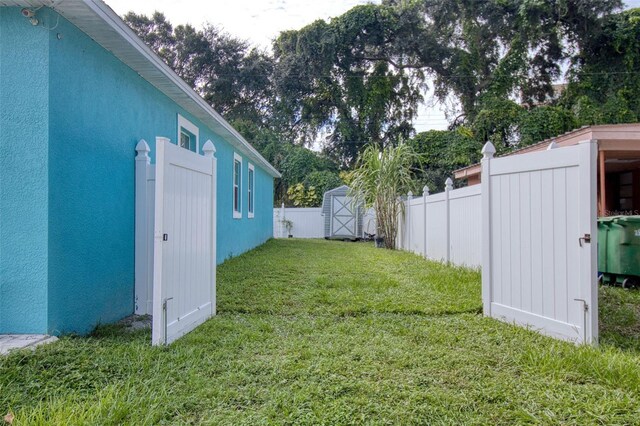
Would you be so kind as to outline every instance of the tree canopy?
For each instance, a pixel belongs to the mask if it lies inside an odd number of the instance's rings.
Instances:
[[[289,201],[287,189],[299,184],[298,190],[320,189],[339,183],[338,171],[352,169],[359,155],[368,145],[395,146],[406,140],[423,159],[417,174],[423,182],[438,188],[453,169],[475,162],[483,142],[492,140],[501,154],[586,124],[633,122],[640,118],[640,9],[621,11],[621,0],[383,0],[381,4],[360,5],[331,20],[318,20],[298,30],[284,31],[274,40],[272,53],[262,51],[209,25],[199,30],[187,25],[172,26],[160,12],[150,17],[128,13],[124,19],[150,47],[284,173],[276,192],[276,201]],[[448,105],[449,130],[416,134],[412,124],[426,95]],[[322,153],[315,153],[303,147],[321,147]],[[566,76],[568,84],[557,87]]]

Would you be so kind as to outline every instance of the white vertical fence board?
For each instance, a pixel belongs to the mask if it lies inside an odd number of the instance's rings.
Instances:
[[[523,173],[520,177],[520,185],[518,191],[522,196],[519,197],[521,217],[520,238],[521,243],[519,247],[519,251],[521,270],[520,281],[521,279],[521,298],[520,305],[521,309],[531,313],[532,309],[532,298],[533,286],[531,269],[532,259],[531,210],[531,197],[526,194],[531,194],[530,173]]]
[[[510,200],[512,212],[509,217],[510,221],[510,231],[511,237],[509,243],[511,260],[510,265],[510,287],[512,288],[510,305],[520,310],[522,306],[522,297],[521,260],[520,255],[522,243],[520,238],[522,227],[522,217],[523,213],[521,209],[520,201],[521,195],[520,178],[520,174],[509,175],[510,187]]]
[[[571,295],[580,294],[580,253],[575,250],[567,250],[567,257],[566,262],[568,287],[567,296],[567,300],[568,322],[574,324],[580,324],[583,319],[583,313],[581,304],[575,301]],[[566,170],[567,174],[567,184],[566,193],[568,206],[580,204],[580,192],[570,187],[568,183],[580,181],[579,167],[574,167]],[[567,224],[565,238],[569,247],[577,242],[576,238],[580,235],[580,224],[576,217],[576,212],[567,210],[565,220]]]
[[[542,189],[541,172],[533,172],[529,174],[530,186],[530,197],[524,197],[529,199],[531,218],[530,248],[531,258],[531,312],[541,316],[543,313],[543,287],[544,283],[543,272],[543,259],[542,240],[541,236],[543,232],[543,217],[545,214],[542,207],[542,200],[541,193]]]
[[[566,179],[566,168],[553,169],[554,181],[554,187],[552,188],[554,199],[554,235],[553,233],[555,251],[554,264],[554,318],[560,321],[567,322],[568,317],[567,312],[568,287],[567,272],[567,228],[566,217],[568,212],[566,188],[567,184]]]
[[[554,302],[553,297],[555,285],[554,280],[555,279],[553,262],[555,255],[555,248],[553,242],[553,236],[555,232],[553,194],[550,190],[553,186],[553,170],[544,170],[540,172],[542,181],[541,203],[543,214],[542,231],[541,235],[543,283],[542,288],[542,315],[545,317],[553,317],[554,311]]]
[[[490,262],[492,273],[492,281],[493,285],[491,291],[493,296],[492,301],[496,301],[501,304],[503,300],[502,281],[502,272],[501,265],[503,256],[502,252],[503,244],[492,244],[484,249],[490,252]],[[491,202],[488,206],[491,212],[490,229],[487,234],[490,240],[493,236],[491,232],[496,227],[502,226],[502,180],[500,176],[492,177],[486,180],[491,181]]]
[[[511,200],[511,183],[508,175],[500,176],[501,184],[501,203],[500,207],[503,220],[492,229],[493,233],[492,240],[500,244],[500,251],[501,255],[496,264],[497,267],[496,272],[501,271],[501,289],[502,297],[499,303],[510,306],[512,298],[511,275],[511,214],[510,210]]]

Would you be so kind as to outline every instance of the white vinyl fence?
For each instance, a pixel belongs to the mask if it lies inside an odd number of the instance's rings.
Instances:
[[[424,188],[423,196],[414,198],[410,192],[405,205],[405,218],[401,218],[397,243],[398,248],[410,251],[433,260],[448,262],[458,265],[473,267],[481,267],[481,186],[477,185],[453,190],[452,179],[448,179],[444,192],[430,195],[427,187]]]
[[[273,219],[273,238],[288,238],[288,232],[283,223],[283,219],[291,221],[292,225],[291,235],[295,238],[325,238],[325,216],[322,215],[322,208],[294,208],[282,206],[279,208],[274,208]],[[376,231],[376,223],[374,209],[370,209],[363,215],[362,225],[363,231],[373,235]]]
[[[274,238],[288,238],[288,232],[283,223],[283,219],[291,221],[293,225],[291,231],[291,235],[296,238],[324,238],[324,218],[321,207],[315,208],[285,208],[284,205],[280,208],[274,208],[273,220],[274,220],[273,226]]]

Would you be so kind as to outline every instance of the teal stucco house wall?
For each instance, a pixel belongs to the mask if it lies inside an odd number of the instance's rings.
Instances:
[[[201,151],[206,140],[214,142],[217,160],[217,263],[257,246],[272,236],[273,180],[280,175],[263,157],[156,56],[109,7],[99,0],[32,1],[0,0],[0,333],[87,333],[99,323],[110,323],[134,312],[135,146],[141,138],[149,142],[153,161],[157,135],[182,142],[186,149]],[[246,200],[250,164],[255,181],[253,215],[249,215],[247,201],[240,202],[239,212],[234,212],[234,158],[241,160],[240,200]],[[35,17],[24,16],[22,8],[31,7]]]

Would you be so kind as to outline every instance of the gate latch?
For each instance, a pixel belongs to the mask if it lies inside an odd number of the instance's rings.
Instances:
[[[168,235],[169,234],[165,233],[163,235],[163,241],[168,241]]]
[[[583,240],[584,242],[585,243],[590,243],[591,241],[591,235],[588,233],[587,233],[583,235],[585,236],[579,238],[579,244],[581,248],[583,245]]]

